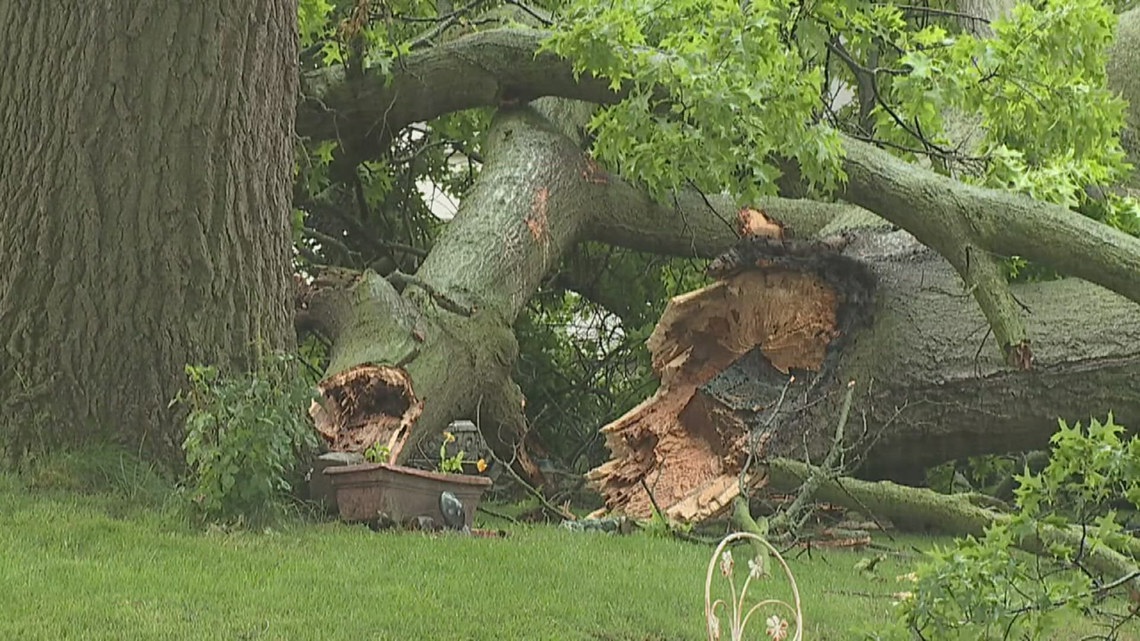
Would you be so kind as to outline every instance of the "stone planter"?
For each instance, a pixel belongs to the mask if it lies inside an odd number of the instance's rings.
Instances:
[[[341,519],[351,522],[367,522],[376,520],[382,512],[400,524],[413,517],[428,516],[441,526],[444,522],[439,507],[440,493],[450,491],[463,503],[467,528],[472,526],[474,514],[483,494],[492,484],[491,479],[480,476],[457,474],[446,474],[387,464],[364,463],[325,468],[323,473],[331,483],[336,495],[336,501]]]
[[[324,470],[333,467],[363,464],[367,461],[359,453],[331,452],[321,455],[313,462],[313,466],[307,475],[309,491],[309,499],[322,509],[325,513],[332,514],[337,512],[336,492],[333,487],[329,476],[323,473]]]

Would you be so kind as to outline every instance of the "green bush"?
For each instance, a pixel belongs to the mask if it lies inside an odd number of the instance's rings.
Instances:
[[[914,593],[903,601],[900,613],[907,626],[923,639],[966,639],[1051,638],[1062,622],[1083,616],[1088,638],[1119,638],[1119,627],[1133,617],[1122,599],[1109,600],[1104,597],[1122,593],[1131,582],[1135,546],[1133,536],[1124,530],[1122,508],[1134,514],[1140,506],[1140,438],[1123,438],[1126,428],[1114,423],[1111,413],[1105,423],[1092,419],[1087,428],[1062,422],[1052,438],[1050,460],[1043,470],[1017,475],[1014,511],[988,528],[982,538],[966,537],[947,549],[936,549],[916,573]],[[1101,550],[1115,567],[1109,572],[1089,558]],[[1037,556],[1022,552],[1019,548],[1037,549]]]
[[[275,354],[250,374],[231,378],[220,376],[216,367],[187,365],[186,372],[190,386],[171,403],[182,403],[190,409],[186,421],[187,432],[182,445],[189,471],[184,487],[194,509],[204,521],[229,524],[259,522],[280,516],[288,504],[290,474],[304,454],[316,446],[316,436],[304,413],[315,396],[314,388],[296,373],[296,358],[286,354]]]

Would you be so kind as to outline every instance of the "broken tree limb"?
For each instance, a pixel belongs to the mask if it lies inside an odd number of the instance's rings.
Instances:
[[[365,363],[403,366],[424,409],[397,461],[417,450],[423,441],[439,434],[452,419],[472,417],[481,398],[487,400],[480,426],[487,441],[501,459],[515,462],[531,483],[539,483],[538,469],[521,448],[523,434],[522,397],[510,376],[519,349],[510,324],[553,266],[581,235],[582,227],[600,204],[578,189],[585,183],[586,161],[578,148],[530,108],[499,112],[487,136],[486,159],[478,180],[415,275],[415,284],[398,293],[391,283],[370,271],[330,270],[304,292],[306,324],[327,336],[332,344],[328,371],[330,376]]]
[[[741,415],[710,406],[697,390],[746,353],[760,345],[765,357],[753,375],[767,386],[771,398],[755,399],[754,411],[781,409],[761,405],[783,395],[788,371],[820,368],[829,344],[839,331],[840,294],[816,274],[783,270],[746,270],[704,289],[672,299],[648,342],[654,368],[662,381],[656,394],[602,430],[613,456],[611,460],[587,474],[587,478],[605,499],[607,508],[640,517],[648,516],[652,506],[639,485],[645,478],[668,517],[683,521],[700,521],[722,514],[742,489],[754,481],[753,475],[742,472],[748,453],[746,420]]]
[[[412,427],[422,412],[423,404],[416,398],[407,373],[400,368],[367,364],[349,368],[321,381],[317,386],[324,402],[314,402],[309,410],[317,430],[325,440],[330,450],[336,452],[363,453],[375,444],[379,444],[386,449],[391,457],[398,457],[409,435]]]
[[[674,195],[668,203],[657,203],[646,192],[631,185],[617,176],[604,171],[599,174],[606,182],[592,184],[591,188],[602,193],[600,200],[603,206],[599,207],[585,230],[585,238],[637,250],[691,257],[713,257],[728,249],[748,230],[741,229],[740,210],[731,199],[721,195],[703,195],[695,190],[687,190]],[[857,209],[851,205],[779,198],[764,198],[751,206],[786,227],[792,236],[804,238],[813,236],[834,219]]]
[[[836,379],[817,398],[803,399],[803,413],[779,427],[768,444],[768,454],[818,460],[830,449],[830,429],[839,405],[839,383],[855,379],[857,386],[852,433],[865,433],[873,440],[858,473],[870,477],[922,482],[923,469],[948,460],[975,455],[1040,449],[1046,445],[1060,417],[1072,423],[1113,411],[1125,421],[1140,420],[1140,306],[1120,296],[1075,279],[1010,286],[1013,293],[1031,314],[1030,332],[1039,365],[1032,373],[1011,372],[997,355],[984,347],[989,338],[986,322],[945,260],[903,232],[864,235],[847,250],[875,270],[878,284],[874,320],[869,328],[860,332],[839,356]],[[763,388],[751,393],[747,359],[741,359],[703,388],[710,406],[720,412],[740,412],[747,419],[752,396],[764,396]]]
[[[485,416],[480,425],[486,439],[502,460],[516,461],[525,477],[535,483],[538,469],[517,446],[525,430],[521,396],[509,375],[518,350],[508,324],[573,242],[582,237],[584,224],[600,211],[613,211],[623,206],[623,197],[645,198],[637,191],[599,179],[589,162],[566,137],[528,109],[500,113],[490,133],[486,163],[474,188],[415,276],[417,287],[406,287],[402,295],[388,282],[373,273],[331,270],[303,293],[305,326],[318,329],[333,343],[329,373],[340,372],[364,362],[404,366],[425,408],[404,452],[410,452],[453,419],[470,415],[482,398]],[[732,242],[737,232],[726,226],[727,233],[707,241],[700,253],[710,254]],[[800,229],[823,223],[821,217],[798,219],[789,216]],[[741,217],[734,215],[741,226],[755,226],[757,216]]]
[[[973,294],[995,334],[999,345],[1015,366],[1025,364],[1020,358],[1028,337],[1021,309],[1014,298],[996,258],[1017,255],[1048,265],[1065,274],[1099,284],[1140,303],[1140,240],[1060,206],[1037,202],[1020,195],[967,185],[898,159],[870,145],[851,139],[845,139],[847,185],[843,194],[846,200],[872,211],[907,230],[950,262]]]
[[[860,475],[921,481],[925,467],[964,456],[1043,448],[1062,417],[1071,422],[1112,411],[1126,424],[1140,419],[1140,307],[1125,298],[1075,279],[1012,286],[1011,290],[1032,314],[1031,334],[1040,366],[1033,372],[1010,371],[998,355],[984,349],[988,325],[946,261],[905,232],[881,230],[858,234],[845,251],[875,271],[877,286],[871,324],[839,349],[834,373],[812,385],[836,330],[836,288],[808,273],[760,267],[672,300],[648,344],[662,385],[652,398],[603,429],[613,457],[589,475],[610,509],[644,517],[648,512],[635,487],[642,477],[666,486],[654,492],[671,518],[707,518],[722,511],[731,488],[720,480],[739,469],[746,454],[745,433],[767,423],[773,410],[781,413],[764,436],[763,453],[818,461],[830,451],[843,381],[857,381],[849,434],[866,438]],[[787,374],[799,369],[787,403],[773,409]]]
[[[844,462],[846,445],[845,432],[850,416],[850,412],[855,388],[854,381],[849,381],[839,413],[831,446],[822,463],[817,467],[812,468],[810,475],[805,478],[795,493],[795,497],[789,505],[777,515],[772,518],[771,526],[775,529],[797,534],[809,516],[816,501],[815,494],[820,484],[829,479],[833,479],[841,475]]]
[[[387,280],[368,270],[351,279],[337,279],[310,292],[306,313],[331,343],[329,374],[319,387],[327,402],[344,395],[345,375],[367,365],[394,366],[397,362],[405,370],[410,394],[419,399],[423,409],[406,435],[407,445],[392,451],[399,463],[415,452],[421,442],[441,432],[451,420],[473,415],[479,396],[509,381],[510,364],[518,351],[511,330],[492,312],[485,309],[469,316],[455,315],[431,304],[427,295],[417,304],[412,293],[402,297]],[[486,441],[503,459],[520,461],[521,472],[533,482],[535,466],[517,449],[519,437],[489,420],[483,422]],[[334,433],[351,429],[343,420],[337,424],[320,428],[322,432]],[[351,451],[361,451],[377,441],[358,440]],[[382,407],[380,397],[359,403],[374,408]]]

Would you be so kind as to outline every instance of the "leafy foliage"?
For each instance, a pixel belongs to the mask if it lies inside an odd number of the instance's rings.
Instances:
[[[190,409],[186,421],[187,432],[182,445],[190,471],[186,486],[192,504],[203,520],[220,522],[257,521],[278,516],[284,506],[287,493],[291,490],[290,474],[302,454],[316,447],[316,437],[304,413],[315,398],[314,388],[295,372],[295,356],[275,353],[252,374],[232,378],[223,377],[214,366],[186,366],[189,388],[171,402],[184,404]]]
[[[1018,192],[1067,207],[1132,234],[1140,233],[1140,209],[1133,199],[1116,195],[1092,198],[1084,188],[1115,183],[1129,171],[1120,142],[1125,103],[1106,88],[1105,62],[1116,21],[1112,7],[1099,0],[1052,0],[1019,4],[1010,15],[992,22],[993,37],[975,37],[939,8],[853,0],[737,2],[730,0],[688,0],[665,3],[637,0],[602,3],[578,0],[544,46],[573,60],[576,72],[600,75],[629,95],[619,104],[599,112],[590,125],[597,137],[593,153],[629,177],[642,181],[659,197],[687,185],[713,192],[729,191],[745,202],[775,191],[780,169],[773,158],[797,159],[804,177],[825,192],[842,183],[840,132],[878,142],[906,159],[921,161],[965,181]],[[1052,275],[1011,256],[1009,275],[1025,279]],[[964,119],[978,135],[966,142],[952,122]],[[854,95],[849,101],[835,98],[844,91]]]
[[[946,549],[937,549],[917,574],[917,585],[912,597],[904,601],[900,613],[908,625],[927,639],[1047,638],[1047,633],[1066,617],[1091,611],[1104,596],[1098,592],[1102,579],[1087,565],[1087,554],[1098,549],[1111,549],[1129,558],[1131,536],[1124,532],[1117,508],[1124,501],[1134,510],[1140,507],[1140,438],[1121,439],[1125,430],[1110,417],[1104,423],[1092,419],[1087,429],[1062,422],[1052,441],[1052,457],[1042,472],[1020,474],[1013,515],[991,527],[980,541],[971,536]],[[1047,542],[1048,563],[1014,552],[1014,547],[1032,536]],[[1078,526],[1077,545],[1042,534],[1045,527],[1060,528]]]
[[[600,111],[589,126],[597,138],[593,152],[624,175],[641,179],[658,199],[689,184],[710,192],[728,191],[751,203],[762,194],[775,194],[779,170],[772,160],[775,153],[795,158],[805,169],[805,177],[829,189],[842,177],[838,162],[840,148],[837,133],[810,116],[818,107],[819,87],[825,82],[822,67],[809,65],[798,47],[786,47],[790,27],[794,29],[792,6],[727,0],[686,0],[666,3],[625,0],[611,3],[577,2],[544,47],[573,59],[576,73],[588,71],[611,80],[612,87],[629,87],[629,97],[617,105]]]
[[[927,485],[933,489],[947,493],[977,491],[992,495],[1016,473],[1019,457],[1008,455],[983,455],[960,460],[949,461],[927,470]]]
[[[477,174],[479,154],[491,111],[484,109],[450,114],[396,133],[382,157],[350,167],[337,166],[342,150],[342,140],[300,140],[297,147],[295,205],[299,213],[301,237],[297,243],[298,267],[302,272],[312,265],[335,265],[358,269],[371,268],[384,276],[396,269],[413,274],[444,223],[432,214],[432,201],[438,198],[459,199]],[[408,53],[431,44],[423,39],[428,23],[438,17],[434,2],[410,0],[384,4],[351,0],[300,0],[298,9],[304,91],[324,82],[324,74],[358,76],[366,72],[386,75]],[[457,171],[461,156],[467,159],[467,172]]]
[[[643,344],[646,333],[643,328],[626,329],[613,313],[573,292],[544,292],[529,304],[514,325],[520,344],[520,356],[516,366],[516,376],[527,400],[527,415],[541,441],[549,448],[551,456],[582,473],[605,457],[596,428],[636,404],[654,385]]]
[[[373,463],[388,463],[391,456],[391,450],[387,445],[383,445],[379,442],[375,442],[365,450],[363,455],[366,460]]]

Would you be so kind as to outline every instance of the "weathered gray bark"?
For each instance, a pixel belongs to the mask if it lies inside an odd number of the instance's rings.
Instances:
[[[997,338],[997,344],[1009,360],[1021,360],[1023,355],[1033,356],[1026,342],[1029,333],[1018,303],[1007,286],[999,258],[1017,255],[1052,266],[1060,272],[1097,283],[1140,303],[1140,240],[1059,206],[1040,203],[1016,194],[969,186],[911,165],[869,145],[849,144],[844,167],[850,179],[843,198],[873,212],[909,231],[948,260],[969,288]]]
[[[1127,126],[1121,137],[1123,147],[1128,155],[1128,160],[1135,166],[1140,167],[1140,73],[1136,73],[1140,66],[1140,6],[1120,15],[1117,30],[1116,42],[1110,50],[1107,70],[1110,89],[1119,93],[1129,104],[1127,115]],[[1140,172],[1134,171],[1132,176],[1125,185],[1133,190],[1140,189]]]
[[[15,448],[106,436],[148,446],[169,445],[179,431],[167,404],[184,382],[183,367],[189,363],[248,364],[258,351],[291,346],[289,201],[296,89],[295,3],[285,0],[217,0],[187,4],[152,0],[111,0],[99,3],[0,3],[0,122],[5,124],[0,146],[0,253],[5,258],[0,280],[0,429]]]
[[[922,482],[926,467],[963,456],[1043,448],[1056,429],[1058,416],[1072,423],[1114,412],[1121,424],[1135,425],[1140,413],[1140,305],[1101,288],[1073,279],[1013,287],[1014,296],[1032,313],[1031,339],[1039,360],[1032,372],[1010,370],[992,348],[986,321],[947,262],[904,231],[859,231],[845,252],[873,270],[878,284],[871,325],[838,345],[832,369],[821,353],[830,336],[828,283],[804,283],[819,272],[780,265],[748,268],[756,255],[739,255],[746,270],[717,284],[673,300],[648,343],[662,385],[654,397],[602,429],[614,458],[588,474],[610,509],[648,517],[650,504],[639,480],[653,481],[657,503],[674,518],[709,518],[727,507],[736,492],[748,454],[748,434],[763,434],[756,454],[821,460],[833,447],[836,421],[848,381],[854,381],[853,403],[845,434],[849,467],[862,460],[861,475]],[[822,362],[824,379],[816,380]]]
[[[964,456],[1045,448],[1061,417],[1071,424],[1113,412],[1122,425],[1140,426],[1140,305],[1107,290],[1073,279],[1013,286],[1012,293],[1032,318],[1028,333],[1037,361],[1031,372],[1009,370],[993,348],[986,320],[945,260],[930,250],[906,251],[905,232],[894,232],[857,255],[873,266],[880,278],[874,324],[844,350],[838,369],[838,381],[857,381],[851,433],[866,431],[876,437],[862,474],[918,481],[925,467]],[[826,402],[811,406],[792,423],[780,427],[778,437],[770,446],[773,454],[802,456],[806,443],[817,461],[830,445],[840,393],[833,393]]]
[[[478,106],[498,104],[501,99],[509,98],[522,104],[546,95],[556,95],[543,88],[577,86],[576,98],[593,102],[607,101],[613,95],[606,82],[586,75],[576,82],[570,66],[553,54],[534,55],[546,33],[537,29],[496,29],[470,34],[408,57],[390,80],[375,72],[346,82],[339,67],[307,75],[302,81],[304,98],[298,106],[297,131],[314,139],[342,139],[349,161],[382,155],[393,134],[414,122],[426,121],[442,115]],[[337,134],[346,130],[362,134],[345,140]]]

